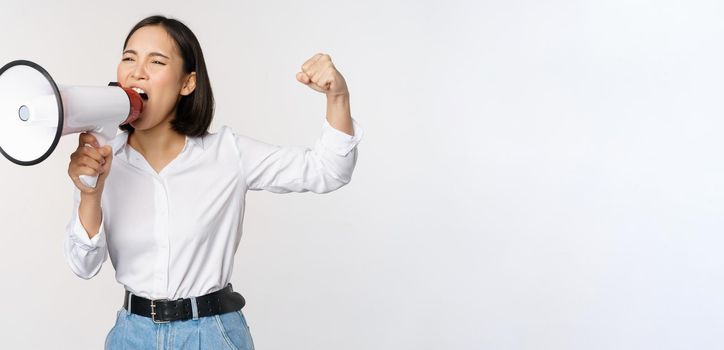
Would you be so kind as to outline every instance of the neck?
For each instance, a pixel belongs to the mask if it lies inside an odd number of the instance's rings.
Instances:
[[[129,135],[128,144],[148,159],[149,158],[164,158],[168,156],[177,154],[183,147],[185,143],[185,136],[175,131],[171,127],[170,122],[165,122],[158,125],[151,129],[145,130],[135,130]]]

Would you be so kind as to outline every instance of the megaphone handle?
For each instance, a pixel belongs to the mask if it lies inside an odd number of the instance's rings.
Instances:
[[[82,183],[86,186],[90,188],[96,188],[98,176],[80,175],[79,178]],[[91,133],[96,139],[101,148],[109,143],[106,138],[103,134],[97,132],[91,132]],[[85,144],[84,146],[89,147],[94,147],[89,144]]]

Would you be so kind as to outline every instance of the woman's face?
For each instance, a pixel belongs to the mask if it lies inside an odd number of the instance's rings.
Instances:
[[[162,27],[157,25],[143,27],[135,31],[128,41],[117,69],[117,79],[121,86],[129,88],[133,87],[142,89],[147,94],[148,98],[144,103],[143,111],[139,119],[131,123],[135,130],[148,130],[161,124],[168,123],[175,117],[177,104],[180,98],[191,93],[195,87],[195,73],[187,74],[183,72],[183,60],[174,41]]]

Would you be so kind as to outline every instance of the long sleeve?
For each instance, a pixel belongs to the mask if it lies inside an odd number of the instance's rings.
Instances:
[[[64,256],[72,271],[78,276],[85,279],[89,279],[95,276],[99,272],[102,265],[107,259],[108,255],[108,251],[106,243],[106,234],[104,228],[103,217],[101,222],[99,231],[91,240],[89,237],[79,218],[80,190],[74,187],[74,202],[72,214],[70,221],[66,227],[66,233],[64,245]]]
[[[350,182],[357,158],[357,145],[361,140],[363,132],[360,126],[353,119],[354,137],[333,128],[325,119],[321,134],[312,147],[288,146],[283,147],[265,143],[245,136],[236,135],[236,141],[240,156],[241,166],[246,178],[247,188],[251,190],[265,190],[276,193],[299,192],[311,191],[317,193],[326,193],[337,189]]]

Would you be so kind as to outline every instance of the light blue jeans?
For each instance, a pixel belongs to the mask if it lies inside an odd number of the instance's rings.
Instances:
[[[130,313],[123,308],[117,312],[116,323],[106,337],[105,350],[142,350],[211,349],[250,350],[254,349],[253,341],[245,317],[241,311],[230,312],[224,314],[162,324],[156,324],[149,318]]]

